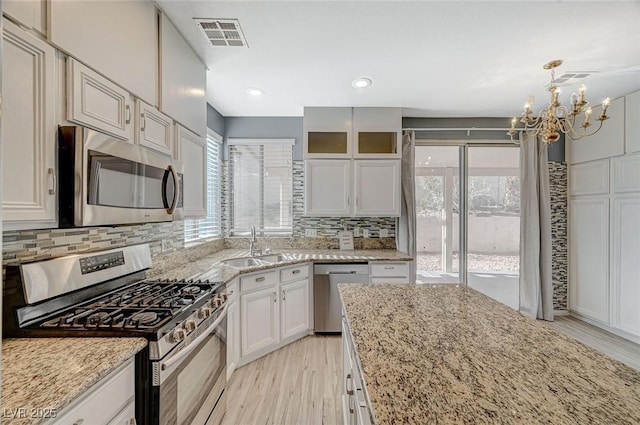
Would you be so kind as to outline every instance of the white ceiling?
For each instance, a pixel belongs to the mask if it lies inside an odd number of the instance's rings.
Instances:
[[[304,106],[391,106],[404,108],[403,116],[448,117],[496,117],[517,115],[529,96],[534,95],[536,109],[544,107],[548,99],[544,86],[550,79],[542,64],[559,57],[565,61],[556,74],[571,71],[599,71],[583,81],[588,86],[587,99],[597,104],[608,96],[615,98],[640,88],[640,1],[316,1],[221,1],[157,0],[161,7],[209,67],[207,93],[208,100],[223,116],[302,116]],[[211,47],[192,21],[198,18],[238,18],[250,48]],[[365,90],[351,87],[352,79],[363,76],[373,79],[373,85]],[[578,84],[565,86],[560,98],[565,104]],[[258,87],[265,91],[262,97],[253,97],[246,93],[247,87]]]

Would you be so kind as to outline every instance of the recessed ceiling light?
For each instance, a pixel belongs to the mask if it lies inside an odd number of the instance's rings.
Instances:
[[[372,84],[372,80],[368,78],[358,78],[354,80],[353,79],[352,85],[353,87],[358,88],[364,88],[369,86]]]
[[[250,95],[253,96],[260,96],[263,94],[263,90],[259,89],[260,88],[250,87],[252,88],[247,88],[246,92]]]

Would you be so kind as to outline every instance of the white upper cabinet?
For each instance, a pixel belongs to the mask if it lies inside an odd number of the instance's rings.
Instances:
[[[355,209],[354,211],[356,216],[400,216],[400,160],[356,160],[354,164],[355,200]]]
[[[5,19],[3,31],[2,84],[3,103],[1,156],[2,164],[2,217],[5,229],[48,228],[57,226],[56,219],[56,139],[57,131],[55,115],[56,109],[56,101],[55,97],[57,78],[54,48]]]
[[[157,85],[158,46],[157,39],[157,14],[155,6],[149,1],[94,1],[57,0],[48,2],[50,19],[49,40],[61,49],[102,74],[138,97],[151,104],[156,105],[158,100]]]
[[[608,158],[603,160],[593,161],[574,165],[569,168],[569,177],[571,182],[569,190],[571,196],[609,194],[609,182],[610,170]]]
[[[109,134],[115,137],[125,140],[131,140],[132,122],[133,116],[129,93],[99,74],[71,58],[67,58],[67,120],[81,124]]]
[[[173,120],[153,107],[137,99],[135,104],[136,118],[136,142],[140,145],[153,149],[169,156],[173,156],[173,140],[174,136],[173,125]]]
[[[204,65],[172,23],[162,13],[160,23],[160,70],[161,80],[160,109],[184,126],[201,136],[206,136],[206,69]]]
[[[352,108],[348,107],[304,107],[304,114],[303,122],[304,132],[304,153],[306,158],[350,158],[352,155]]]
[[[16,21],[28,28],[33,29],[43,34],[46,34],[46,9],[45,0],[4,0],[2,3],[2,12]]]
[[[399,158],[401,154],[401,129],[402,123],[401,108],[368,107],[364,108],[334,107],[304,107],[304,154],[306,158]]]
[[[627,153],[636,152],[640,152],[640,91],[633,92],[625,97],[625,149]]]
[[[351,216],[351,189],[352,185],[351,172],[351,160],[346,159],[344,160],[310,160],[305,161],[305,215],[310,216],[328,216],[332,217],[347,216]]]
[[[354,157],[373,158],[393,158],[401,156],[402,126],[402,117],[401,108],[369,107],[358,107],[353,109]]]
[[[184,218],[202,218],[206,216],[206,142],[203,138],[176,124],[176,140],[180,154],[178,158],[184,164],[183,183],[183,210]]]
[[[607,114],[610,118],[604,122],[602,128],[596,134],[579,140],[573,141],[569,140],[566,144],[568,162],[572,164],[607,158],[624,154],[625,150],[625,98],[618,98],[612,102],[607,112]],[[601,123],[595,119],[600,113],[599,108],[595,108],[592,117],[590,130],[593,131]],[[579,127],[579,123],[575,125]]]

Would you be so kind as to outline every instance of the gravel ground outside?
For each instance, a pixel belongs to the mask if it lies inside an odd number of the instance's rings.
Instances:
[[[469,272],[502,272],[519,273],[519,255],[502,255],[476,254],[470,253],[467,259]],[[418,252],[416,265],[418,270],[431,271],[442,271],[442,257],[440,254],[424,252]],[[458,272],[458,253],[453,253],[453,271]]]

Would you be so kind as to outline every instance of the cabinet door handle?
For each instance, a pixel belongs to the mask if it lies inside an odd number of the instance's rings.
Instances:
[[[392,266],[385,266],[384,269],[391,270],[395,268]]]
[[[51,175],[52,177],[52,186],[48,191],[48,192],[50,195],[54,195],[56,192],[57,183],[57,179],[56,174],[54,168],[48,168],[48,175]]]
[[[347,200],[347,206],[351,205],[350,204],[350,198],[348,195]]]
[[[274,303],[277,303],[277,293],[275,292],[273,292],[273,297]]]
[[[74,424],[72,425],[82,425],[84,423],[84,419],[80,418],[82,419],[78,419],[72,423]]]
[[[265,281],[265,277],[257,277],[256,279],[255,277],[255,282],[260,282]]]
[[[126,105],[125,107],[126,115],[125,113],[126,117],[125,120],[126,124],[130,124],[131,120],[131,110],[130,105]]]
[[[292,273],[293,274],[298,274],[302,271],[299,269],[295,269],[297,270],[293,270]]]
[[[356,195],[355,204],[357,207],[359,204],[359,199]]]
[[[285,290],[282,290],[282,301],[285,301]]]
[[[130,418],[129,420],[128,418],[126,425],[137,425],[137,423],[135,418]]]
[[[146,124],[145,115],[143,114],[141,114],[141,131],[145,131]]]

